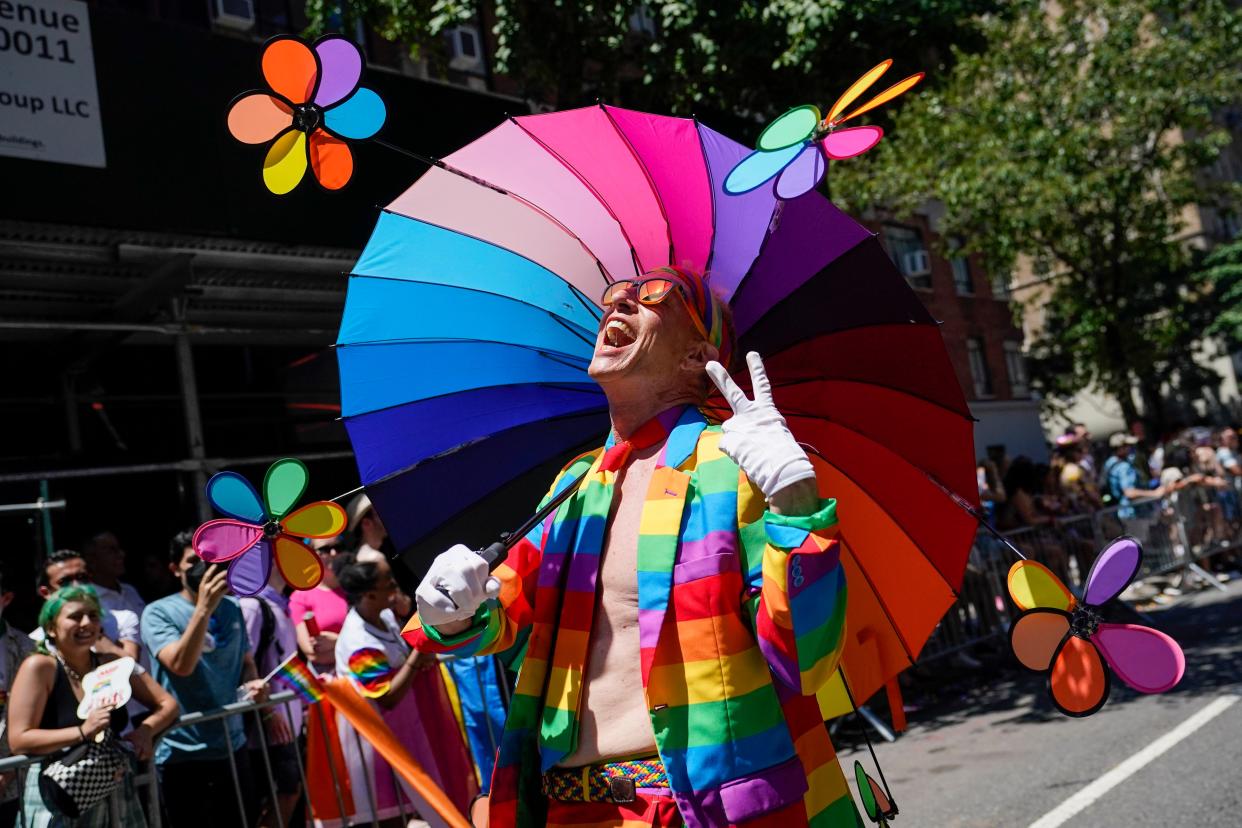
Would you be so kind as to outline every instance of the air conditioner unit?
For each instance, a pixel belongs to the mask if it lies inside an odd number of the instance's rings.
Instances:
[[[220,26],[243,31],[251,30],[255,24],[255,14],[252,0],[212,0],[211,7],[214,22]]]
[[[928,251],[923,249],[903,253],[901,257],[901,269],[904,276],[909,277],[927,276],[931,273],[930,257]]]
[[[481,73],[484,69],[481,37],[477,28],[473,26],[463,25],[449,30],[449,46],[450,56],[449,67],[457,71]]]

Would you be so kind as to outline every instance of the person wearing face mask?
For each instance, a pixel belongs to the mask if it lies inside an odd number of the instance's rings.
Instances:
[[[97,707],[82,721],[76,710],[83,696],[82,677],[116,657],[93,650],[100,635],[101,607],[92,587],[72,583],[49,596],[38,617],[46,638],[37,653],[24,661],[14,681],[8,711],[8,739],[13,752],[31,755],[58,755],[95,737],[106,729],[116,736],[122,733],[128,718],[124,708]],[[123,780],[111,797],[100,800],[71,822],[51,813],[40,793],[38,772],[28,772],[23,804],[24,824],[33,828],[71,824],[77,828],[100,828],[111,825],[133,828],[147,824],[133,785],[133,766],[126,765]],[[138,762],[152,758],[154,736],[174,722],[179,712],[177,702],[145,672],[134,671],[130,678],[132,693],[151,713],[142,723],[124,736]]]
[[[238,701],[240,696],[265,701],[267,686],[259,679],[238,600],[229,596],[224,567],[204,564],[193,551],[191,531],[176,534],[169,545],[170,569],[183,585],[180,591],[147,605],[142,617],[142,635],[155,679],[175,697],[186,713],[211,711]],[[170,825],[251,825],[259,804],[252,784],[244,724],[240,715],[223,720],[179,727],[161,740],[156,758],[161,770],[164,799]],[[234,790],[233,767],[242,792],[243,813],[239,815]]]
[[[825,494],[825,480],[787,427],[758,353],[746,355],[753,392],[746,395],[727,373],[734,345],[729,307],[713,293],[705,276],[683,268],[660,267],[637,278],[610,283],[602,297],[603,313],[588,373],[607,397],[612,429],[604,445],[571,461],[552,484],[549,495],[577,486],[556,513],[514,546],[494,573],[477,553],[460,544],[437,556],[415,594],[418,612],[404,634],[420,651],[493,654],[525,641],[526,650],[493,775],[489,817],[491,826],[661,825],[712,828],[740,825],[844,827],[861,824],[819,712],[815,693],[833,676],[844,642],[846,593],[837,535],[836,502]],[[704,410],[713,383],[734,413],[720,425]]]

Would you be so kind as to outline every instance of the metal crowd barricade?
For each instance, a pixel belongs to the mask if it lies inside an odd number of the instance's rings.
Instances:
[[[1139,580],[1171,578],[1179,584],[1186,573],[1192,573],[1212,588],[1224,589],[1224,584],[1202,565],[1206,558],[1242,549],[1242,528],[1236,531],[1214,512],[1212,502],[1198,495],[1192,502],[1169,499],[1110,508],[1002,533],[1003,538],[1029,558],[1045,564],[1077,594],[1081,594],[1094,557],[1108,541],[1120,535],[1134,535],[1142,544],[1145,553]],[[922,665],[1006,634],[1017,612],[1008,595],[1005,576],[1016,558],[1000,539],[981,527],[972,548],[957,601],[950,608],[922,650],[918,662]]]

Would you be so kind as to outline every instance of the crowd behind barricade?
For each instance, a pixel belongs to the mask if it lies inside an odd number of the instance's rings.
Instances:
[[[123,578],[127,556],[115,534],[102,531],[78,550],[60,550],[45,559],[35,588],[43,601],[36,629],[28,635],[0,620],[0,698],[5,710],[0,756],[24,754],[30,762],[0,771],[0,827],[197,825],[420,825],[420,798],[327,700],[292,699],[276,679],[294,662],[326,679],[343,678],[372,706],[401,745],[464,814],[487,780],[503,719],[504,676],[494,659],[444,659],[412,652],[399,634],[413,603],[398,586],[384,552],[387,532],[364,494],[349,505],[346,535],[313,543],[326,566],[322,583],[309,591],[290,591],[275,565],[264,590],[249,598],[230,595],[225,567],[203,563],[194,552],[192,531],[179,532],[168,544],[166,594],[148,603]],[[130,702],[89,710],[94,670],[126,658],[133,660]],[[0,609],[11,602],[18,586],[0,570]]]
[[[1097,554],[1108,540],[1123,534],[1138,538],[1146,551],[1141,581],[1121,597],[1133,603],[1166,604],[1187,590],[1205,588],[1238,576],[1242,546],[1242,460],[1236,428],[1180,427],[1159,439],[1149,440],[1141,423],[1096,441],[1084,425],[1076,422],[1057,437],[1047,464],[1022,456],[1011,458],[998,446],[977,462],[978,494],[988,526],[981,527],[970,556],[958,600],[924,650],[921,662],[947,655],[956,667],[981,668],[979,643],[1005,633],[1016,612],[1005,587],[1006,573],[1017,557],[1007,544],[1045,565],[1078,593]]]

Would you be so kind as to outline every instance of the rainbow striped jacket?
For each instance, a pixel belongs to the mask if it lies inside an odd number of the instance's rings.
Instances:
[[[681,814],[689,828],[713,828],[750,820],[803,798],[811,826],[862,826],[813,696],[835,670],[844,640],[846,591],[836,539],[835,501],[828,500],[810,517],[784,517],[767,512],[765,498],[719,448],[721,431],[694,408],[685,408],[667,438],[643,506],[637,552],[641,670],[655,741]],[[418,650],[472,654],[502,651],[529,639],[493,774],[490,824],[500,826],[542,826],[545,801],[539,789],[540,775],[576,747],[579,669],[558,664],[559,638],[590,635],[578,619],[590,617],[595,588],[575,590],[572,567],[562,594],[560,571],[577,549],[601,550],[610,499],[591,487],[611,487],[613,473],[598,470],[605,448],[576,457],[558,476],[549,498],[589,468],[593,472],[552,518],[515,546],[496,574],[503,584],[499,598],[481,607],[470,630],[448,637],[412,618],[404,634]]]

